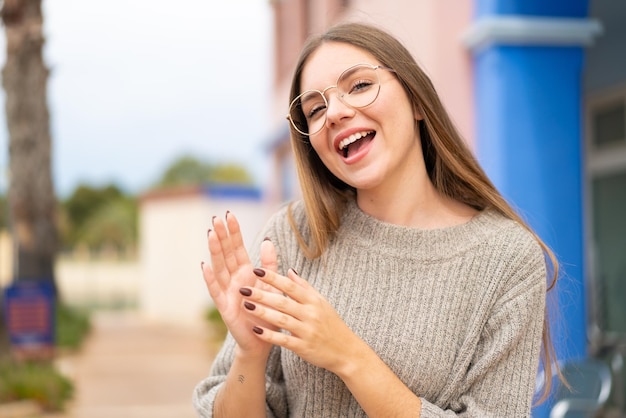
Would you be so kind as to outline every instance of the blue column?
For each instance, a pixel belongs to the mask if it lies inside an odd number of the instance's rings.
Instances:
[[[588,0],[489,0],[475,0],[475,12],[477,17],[482,17],[488,15],[516,15],[531,16],[554,17],[585,18],[588,14]]]
[[[527,47],[495,46],[475,55],[476,71],[475,75],[477,107],[477,152],[483,166],[492,180],[507,199],[556,253],[561,263],[563,279],[558,283],[560,320],[567,335],[554,336],[561,357],[584,356],[586,352],[586,328],[583,255],[582,178],[581,148],[582,142],[580,74],[582,61],[581,48]]]
[[[598,25],[585,19],[587,8],[587,0],[476,0],[476,21],[464,38],[473,53],[478,157],[487,173],[504,196],[552,249],[560,261],[561,275],[556,294],[558,312],[551,322],[553,340],[560,359],[585,356],[587,352],[586,294],[584,285],[582,153],[583,149],[582,94],[583,47],[599,29]],[[534,410],[534,416],[548,416],[548,403]]]

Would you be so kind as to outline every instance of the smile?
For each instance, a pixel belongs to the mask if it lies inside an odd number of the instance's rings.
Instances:
[[[355,133],[344,139],[339,143],[338,147],[338,151],[343,154],[344,157],[347,158],[352,147],[356,152],[360,147],[360,144],[357,144],[351,147],[351,145],[356,143],[360,140],[366,138],[369,140],[371,140],[375,134],[375,131],[364,131]]]

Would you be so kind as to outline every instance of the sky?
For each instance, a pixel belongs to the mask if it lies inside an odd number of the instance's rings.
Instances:
[[[246,167],[261,183],[266,171],[268,155],[264,147],[270,134],[272,42],[271,6],[267,0],[43,0],[45,45],[44,58],[50,70],[48,82],[48,99],[53,150],[53,179],[58,196],[67,198],[79,183],[99,186],[114,183],[129,193],[138,194],[157,181],[168,166],[180,155],[189,155],[214,163],[237,163]],[[2,108],[0,115],[0,187],[4,192],[7,186],[8,140],[4,109],[4,92],[1,92]],[[0,63],[4,67],[5,55],[4,30],[0,33]]]

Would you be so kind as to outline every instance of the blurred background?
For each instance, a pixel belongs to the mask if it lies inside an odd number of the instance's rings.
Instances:
[[[626,2],[615,0],[231,0],[227,2],[145,0],[94,2],[63,0],[3,0],[0,38],[3,87],[0,138],[0,281],[4,290],[0,376],[0,416],[142,417],[191,417],[192,386],[206,374],[223,333],[199,272],[199,262],[207,259],[206,232],[213,216],[229,210],[239,216],[248,246],[276,206],[299,196],[285,118],[290,78],[300,50],[307,37],[341,21],[365,21],[388,29],[404,43],[428,73],[456,125],[497,187],[556,253],[562,264],[561,279],[552,295],[559,308],[551,322],[557,353],[563,364],[576,363],[579,377],[590,363],[598,382],[573,402],[556,389],[552,400],[533,410],[534,417],[549,416],[552,409],[584,405],[584,413],[624,417],[626,406],[626,211]]]

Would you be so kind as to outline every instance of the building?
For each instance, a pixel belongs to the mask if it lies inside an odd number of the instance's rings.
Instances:
[[[264,205],[260,191],[256,187],[234,186],[209,186],[205,187],[184,187],[150,192],[142,196],[140,204],[140,281],[137,286],[138,304],[141,313],[146,317],[159,321],[182,323],[192,323],[202,319],[212,304],[211,299],[201,274],[200,265],[202,261],[210,263],[207,239],[207,233],[213,216],[224,217],[227,210],[235,214],[241,226],[245,245],[250,247],[268,218],[269,208]]]
[[[498,188],[555,252],[561,263],[562,275],[557,292],[560,315],[552,323],[558,355],[562,359],[592,355],[626,354],[626,170],[626,3],[612,0],[321,0],[276,0],[271,2],[275,18],[275,134],[272,140],[275,158],[274,194],[281,200],[289,199],[296,192],[285,119],[290,78],[300,48],[307,37],[337,22],[359,20],[382,26],[402,40],[431,77],[453,119]],[[612,398],[623,410],[626,395],[623,369]],[[542,417],[547,412],[539,407],[535,414]]]

